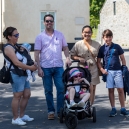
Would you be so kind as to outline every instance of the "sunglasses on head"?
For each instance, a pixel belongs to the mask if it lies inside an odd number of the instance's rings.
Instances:
[[[49,23],[53,23],[55,21],[51,20],[47,20],[44,22]]]
[[[14,36],[14,37],[18,38],[19,37],[19,33],[12,36]]]
[[[82,77],[81,74],[77,74],[79,75],[72,76],[75,78]]]

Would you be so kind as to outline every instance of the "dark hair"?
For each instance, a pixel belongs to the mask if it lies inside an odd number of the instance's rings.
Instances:
[[[53,22],[54,20],[54,16],[50,14],[48,14],[44,16],[44,22],[46,18],[46,17],[50,17],[53,18]]]
[[[89,28],[91,31],[92,32],[93,32],[91,26],[87,25],[82,28],[82,32],[83,32],[85,28]]]
[[[107,36],[105,37],[111,36],[109,37],[113,36],[113,34],[111,30],[107,29],[103,31],[102,36],[102,37]]]
[[[5,31],[3,33],[4,39],[5,37],[8,41],[9,40],[8,36],[12,36],[13,31],[18,29],[14,28],[15,27],[7,27]]]

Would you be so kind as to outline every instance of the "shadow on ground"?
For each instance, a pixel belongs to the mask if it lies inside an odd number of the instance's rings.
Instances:
[[[56,117],[56,120],[47,120],[47,110],[45,98],[43,96],[43,92],[40,92],[40,95],[38,91],[43,90],[42,86],[35,83],[33,83],[31,87],[33,93],[34,91],[35,95],[30,98],[26,111],[26,114],[30,115],[30,116],[35,118],[36,119],[32,122],[27,122],[27,125],[23,126],[12,125],[11,122],[12,117],[11,106],[12,94],[12,90],[10,85],[6,85],[0,84],[0,92],[1,96],[0,101],[0,129],[43,129],[67,129],[64,123],[62,124],[60,124],[58,119]],[[99,96],[101,95],[96,96],[95,107],[96,105],[97,113],[97,122],[95,123],[93,123],[91,119],[85,119],[78,122],[78,125],[76,129],[105,129],[103,128],[110,129],[116,129],[114,128],[122,129],[127,128],[129,122],[129,118],[123,117],[122,118],[119,114],[120,113],[118,109],[118,114],[115,118],[108,117],[110,111],[110,107],[109,103],[108,96],[103,94],[103,95]],[[37,91],[37,95],[36,93]]]

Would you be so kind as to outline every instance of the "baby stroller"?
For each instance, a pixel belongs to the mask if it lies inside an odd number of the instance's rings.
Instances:
[[[64,97],[64,108],[61,108],[60,111],[60,124],[61,122],[62,124],[65,117],[65,122],[66,126],[70,129],[75,129],[77,127],[78,121],[79,120],[81,120],[85,118],[92,118],[93,122],[96,122],[96,109],[95,107],[91,107],[90,105],[90,101],[89,100],[85,102],[85,106],[83,107],[69,107],[70,101],[68,98]],[[86,78],[90,83],[91,81],[91,75],[88,69],[87,68],[77,67],[70,67],[66,69],[63,74],[63,81],[65,88],[65,92],[66,94],[67,87],[72,86],[78,85],[76,84],[69,84],[67,85],[68,80],[70,75],[69,76],[69,71],[73,68],[78,68],[80,72],[84,73],[83,74],[83,78]],[[77,93],[75,93],[74,101],[77,103],[81,100],[79,94]],[[83,83],[79,83],[80,87],[86,86],[87,90],[89,90],[89,86],[87,84]],[[72,63],[75,62],[80,62],[78,61],[72,61]]]

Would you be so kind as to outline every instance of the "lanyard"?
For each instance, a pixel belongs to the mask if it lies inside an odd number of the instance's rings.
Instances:
[[[114,50],[115,43],[112,48],[111,55],[108,61],[107,72],[111,61],[111,60]]]

